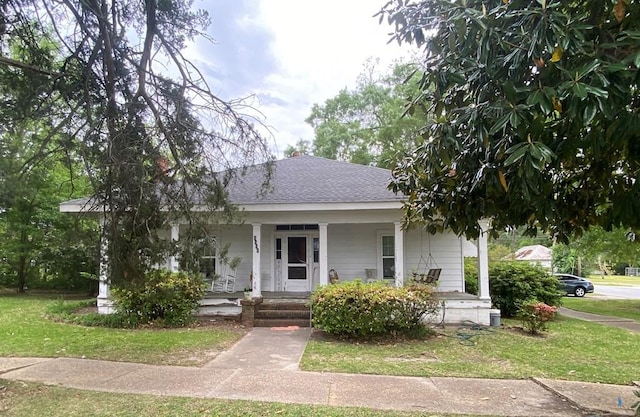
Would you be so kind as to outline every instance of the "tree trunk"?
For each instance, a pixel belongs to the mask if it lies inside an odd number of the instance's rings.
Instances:
[[[27,273],[26,269],[27,265],[27,260],[25,255],[20,255],[19,260],[17,274],[18,281],[17,284],[17,291],[20,293],[24,293],[26,289],[26,283]]]

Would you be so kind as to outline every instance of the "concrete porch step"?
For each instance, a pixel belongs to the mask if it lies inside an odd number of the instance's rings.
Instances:
[[[287,310],[283,309],[267,310],[260,308],[255,314],[255,318],[258,319],[308,319],[310,315],[309,310]]]
[[[306,327],[310,327],[310,322],[309,318],[303,319],[260,319],[256,318],[254,322],[254,327],[284,327],[291,326]]]
[[[257,306],[255,313],[254,327],[284,327],[289,326],[310,327],[310,309],[306,304],[306,300],[266,300]]]
[[[260,306],[260,310],[269,311],[285,310],[292,311],[294,310],[299,311],[304,311],[309,312],[309,307],[303,302],[282,301],[278,302],[269,301],[265,300]]]

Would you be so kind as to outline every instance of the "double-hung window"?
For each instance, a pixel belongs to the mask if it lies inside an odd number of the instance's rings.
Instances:
[[[389,235],[383,234],[380,239],[381,251],[380,249],[383,278],[385,279],[395,279],[395,238],[393,235]]]

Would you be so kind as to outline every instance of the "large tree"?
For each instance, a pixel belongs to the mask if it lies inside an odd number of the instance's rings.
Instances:
[[[209,20],[206,12],[192,9],[192,0],[66,0],[53,2],[45,0],[4,0],[0,9],[0,65],[16,77],[46,87],[17,91],[7,97],[23,113],[19,115],[0,110],[7,130],[23,125],[24,121],[36,118],[49,128],[29,133],[37,136],[38,152],[22,165],[25,172],[40,164],[51,152],[60,152],[82,160],[92,184],[93,198],[88,209],[103,211],[112,279],[116,281],[133,281],[143,277],[146,270],[176,248],[168,242],[158,241],[155,231],[178,219],[196,228],[207,228],[202,215],[194,214],[193,204],[208,204],[210,213],[231,214],[224,188],[229,176],[220,177],[214,173],[241,164],[270,159],[268,145],[255,126],[256,121],[238,112],[242,103],[224,100],[213,94],[198,68],[183,53],[194,37],[203,35]],[[17,58],[9,51],[21,51]]]
[[[27,171],[22,169],[25,162],[33,157],[33,153],[38,151],[38,144],[31,142],[32,138],[23,131],[9,132],[5,131],[0,142],[0,254],[0,286],[12,286],[22,293],[28,287],[53,287],[71,289],[93,289],[95,281],[88,281],[86,277],[97,274],[98,237],[97,223],[88,218],[75,218],[59,211],[60,202],[89,192],[87,178],[80,176],[79,164],[60,159],[60,155],[54,153],[46,158],[43,163],[33,166]]]
[[[640,38],[640,3],[628,0],[436,0],[410,1],[392,0],[384,7],[379,16],[395,26],[395,40],[424,46],[424,67],[421,94],[414,99],[415,105],[429,106],[436,119],[425,126],[429,139],[399,165],[394,174],[393,188],[408,195],[407,219],[428,221],[434,230],[443,226],[474,238],[479,234],[479,218],[492,218],[495,231],[524,224],[531,235],[542,229],[561,242],[595,224],[610,230],[615,225],[640,230],[640,184],[637,180],[640,167],[640,98],[639,94]]]
[[[342,89],[336,96],[326,100],[322,105],[314,104],[310,115],[306,120],[314,129],[315,135],[312,146],[314,155],[361,164],[370,164],[383,167],[392,167],[415,145],[425,121],[424,112],[419,112],[405,115],[410,98],[418,92],[418,83],[410,77],[416,70],[416,66],[408,63],[398,62],[389,68],[387,72],[380,72],[377,61],[370,59],[365,64],[363,72],[359,76],[355,88],[351,90],[346,88]]]

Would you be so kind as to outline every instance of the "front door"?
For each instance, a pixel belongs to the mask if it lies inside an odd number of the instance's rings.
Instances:
[[[310,290],[310,271],[311,267],[310,256],[311,252],[309,242],[310,240],[308,236],[286,236],[287,245],[284,273],[284,291],[293,292],[305,292]]]

